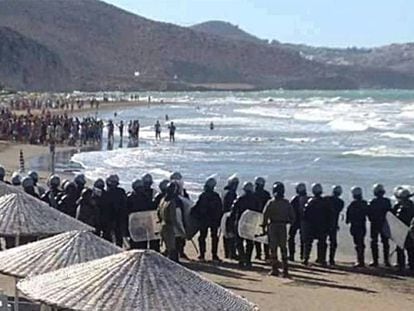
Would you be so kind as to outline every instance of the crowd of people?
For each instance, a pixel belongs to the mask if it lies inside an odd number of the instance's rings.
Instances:
[[[316,262],[323,266],[329,265],[336,266],[336,253],[338,242],[339,219],[345,204],[341,198],[343,191],[341,186],[334,186],[331,194],[324,196],[322,184],[312,184],[312,195],[308,195],[306,186],[303,182],[296,186],[296,194],[290,201],[285,198],[285,185],[281,182],[273,183],[272,196],[265,188],[266,182],[264,178],[258,176],[254,182],[245,182],[242,187],[242,194],[238,194],[239,178],[234,175],[229,178],[222,195],[216,191],[217,183],[216,178],[208,178],[201,193],[193,206],[187,219],[184,206],[189,197],[184,185],[183,177],[178,171],[159,183],[159,192],[153,188],[153,177],[148,173],[132,182],[132,191],[126,192],[120,185],[118,175],[112,174],[105,179],[97,179],[91,187],[87,187],[87,180],[83,174],[76,175],[73,180],[62,180],[56,175],[51,176],[47,182],[48,189],[44,189],[39,185],[37,172],[31,172],[23,178],[16,172],[7,182],[4,168],[0,166],[0,181],[22,188],[25,192],[45,202],[62,212],[94,227],[97,235],[122,247],[135,248],[144,248],[149,247],[159,252],[163,241],[165,255],[178,262],[180,258],[188,258],[185,251],[186,238],[191,239],[198,231],[199,261],[206,261],[206,240],[209,232],[211,239],[211,255],[214,262],[221,262],[218,254],[220,227],[223,238],[224,255],[228,260],[237,260],[241,268],[249,268],[252,264],[253,251],[256,250],[256,259],[268,261],[271,265],[271,275],[279,275],[281,265],[283,277],[288,277],[288,262],[297,260],[296,251],[299,250],[300,258],[304,265],[309,265],[312,251],[312,243],[317,240]],[[382,185],[378,184],[373,187],[374,198],[369,202],[364,200],[362,189],[356,186],[351,190],[353,199],[346,210],[346,222],[350,227],[350,232],[355,246],[356,260],[355,267],[365,267],[365,242],[367,231],[367,221],[370,221],[370,230],[372,261],[369,265],[376,268],[379,264],[379,238],[383,247],[383,262],[386,267],[391,267],[389,237],[383,229],[386,222],[386,213],[391,213],[412,230],[405,240],[404,248],[397,247],[397,266],[400,271],[406,270],[407,261],[410,270],[414,271],[414,207],[409,190],[399,187],[394,192],[397,202],[393,205],[391,200],[385,196],[386,192]],[[130,237],[128,222],[129,215],[145,211],[156,211],[160,227],[160,238],[145,242],[134,242]],[[263,214],[263,222],[261,226],[268,239],[268,245],[244,239],[239,235],[238,226],[243,213],[248,210]],[[178,229],[183,226],[187,229],[184,234]],[[298,233],[300,246],[295,243]],[[281,263],[277,257],[280,249]]]
[[[102,142],[102,134],[104,125],[103,121],[92,117],[79,118],[77,117],[70,117],[66,114],[58,115],[54,115],[49,112],[39,115],[29,114],[17,114],[6,108],[2,108],[0,112],[0,139],[8,141],[41,145],[46,145],[52,143],[73,146],[77,144],[83,145],[88,144],[96,144]]]

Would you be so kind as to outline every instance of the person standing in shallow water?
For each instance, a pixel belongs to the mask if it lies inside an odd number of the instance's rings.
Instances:
[[[169,126],[169,138],[170,142],[175,142],[175,138],[176,126],[175,127],[174,122],[171,122]]]
[[[161,140],[161,126],[159,120],[157,120],[154,127],[155,127],[155,136],[156,140]]]

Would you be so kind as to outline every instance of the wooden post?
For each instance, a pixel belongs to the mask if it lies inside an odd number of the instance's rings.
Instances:
[[[17,287],[18,279],[18,278],[13,279],[15,280],[15,285],[14,283],[15,287],[14,300],[14,311],[19,311],[19,296]]]

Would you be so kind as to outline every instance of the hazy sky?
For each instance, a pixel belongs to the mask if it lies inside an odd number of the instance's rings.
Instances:
[[[382,45],[397,42],[407,42],[414,41],[414,0],[105,0],[110,3],[151,19],[173,23],[185,26],[209,20],[225,20],[237,25],[249,32],[263,38],[274,39],[284,42],[304,43],[314,45],[337,46],[371,46]]]

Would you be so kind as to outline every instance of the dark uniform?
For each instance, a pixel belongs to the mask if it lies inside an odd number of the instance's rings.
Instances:
[[[289,260],[294,261],[295,259],[295,253],[296,247],[295,243],[296,235],[299,231],[300,237],[300,257],[303,261],[304,255],[304,244],[303,223],[303,219],[304,209],[306,204],[309,199],[308,195],[306,193],[302,195],[298,195],[294,196],[290,203],[293,209],[295,216],[295,220],[292,224],[289,229],[289,237],[288,241],[289,251]]]
[[[261,212],[260,204],[253,192],[247,192],[239,197],[233,204],[230,218],[235,220],[234,227],[234,231],[236,234],[236,247],[238,252],[239,260],[239,264],[242,266],[251,266],[251,258],[254,245],[254,242],[250,240],[246,240],[246,247],[244,244],[245,240],[238,235],[238,223],[240,219],[242,214],[247,210],[252,210],[257,212]]]
[[[336,252],[338,245],[337,239],[337,235],[339,228],[339,217],[344,207],[344,201],[336,195],[326,196],[325,201],[326,199],[327,203],[330,210],[329,217],[329,228],[328,232],[329,246],[329,262],[331,265],[335,265],[335,258]]]
[[[214,261],[219,259],[217,254],[218,246],[218,229],[220,225],[220,221],[222,216],[222,202],[220,196],[213,190],[205,190],[200,196],[194,207],[192,209],[191,214],[197,221],[199,225],[200,230],[200,234],[198,239],[200,251],[200,259],[204,260],[206,249],[206,239],[209,228],[210,230],[212,246],[212,257]]]
[[[356,266],[363,267],[365,264],[364,256],[365,244],[364,242],[366,233],[366,222],[368,210],[368,203],[364,200],[360,199],[356,199],[348,206],[346,214],[346,223],[350,225],[350,232],[353,238],[354,243],[357,256],[357,262]]]
[[[267,190],[256,187],[255,192],[254,194],[259,202],[261,208],[261,212],[263,212],[264,208],[268,202],[271,198],[270,194]],[[261,259],[262,250],[262,246],[260,242],[255,242],[256,255],[256,259]],[[269,259],[269,250],[268,245],[264,244],[264,246],[265,260]]]
[[[41,200],[49,204],[49,206],[50,206],[57,209],[58,207],[58,203],[57,198],[61,195],[61,191],[57,188],[51,188],[48,190],[42,195]]]
[[[84,189],[79,200],[78,201],[78,205],[77,209],[76,218],[82,222],[87,224],[95,228],[99,228],[100,224],[100,218],[99,209],[95,201],[92,196],[93,194],[91,189]]]
[[[150,198],[143,190],[142,192],[138,191],[134,191],[129,193],[127,197],[127,207],[128,215],[137,212],[149,211],[156,210],[155,206],[152,200],[152,195]],[[147,249],[147,241],[135,242],[131,240],[130,243],[132,249]],[[150,249],[154,250],[158,252],[160,251],[160,240],[156,239],[158,240],[153,240],[149,241]]]
[[[223,198],[223,214],[231,211],[232,206],[237,198],[237,193],[235,188],[231,185],[227,185],[224,189]],[[237,259],[236,252],[236,245],[234,237],[223,237],[223,242],[225,258],[232,259]],[[234,228],[234,220],[228,219],[226,226],[226,231],[232,233],[232,235],[235,235]]]
[[[326,253],[327,245],[326,241],[329,230],[330,210],[326,200],[320,196],[315,196],[310,198],[305,206],[303,217],[304,239],[304,263],[308,264],[312,248],[313,240],[318,239],[317,258],[317,263],[326,264]]]
[[[373,261],[371,265],[376,267],[378,264],[379,251],[378,246],[378,237],[381,236],[381,241],[383,245],[383,252],[384,262],[386,266],[390,266],[389,261],[389,253],[390,249],[388,237],[383,233],[383,228],[386,221],[386,214],[392,210],[392,206],[391,201],[387,198],[381,197],[377,197],[372,199],[368,207],[368,218],[371,224],[370,230],[371,242],[371,248]]]
[[[103,234],[105,239],[112,242],[113,240],[113,236],[115,236],[115,242],[118,246],[123,247],[123,237],[127,235],[128,226],[127,213],[127,199],[125,190],[121,188],[117,187],[108,187],[106,194],[106,200],[105,208],[102,212]]]
[[[405,250],[407,253],[408,263],[410,270],[414,270],[414,241],[413,237],[409,234],[405,242],[405,249],[400,249],[402,248],[397,247],[397,260],[398,266],[400,270],[405,270],[406,260]],[[396,217],[402,221],[402,222],[408,226],[410,226],[414,218],[414,203],[407,198],[400,201],[394,206],[393,211]]]
[[[64,194],[61,199],[58,203],[58,210],[74,218],[76,217],[77,203],[77,189],[75,184],[73,183],[68,183],[65,187],[65,188]]]

